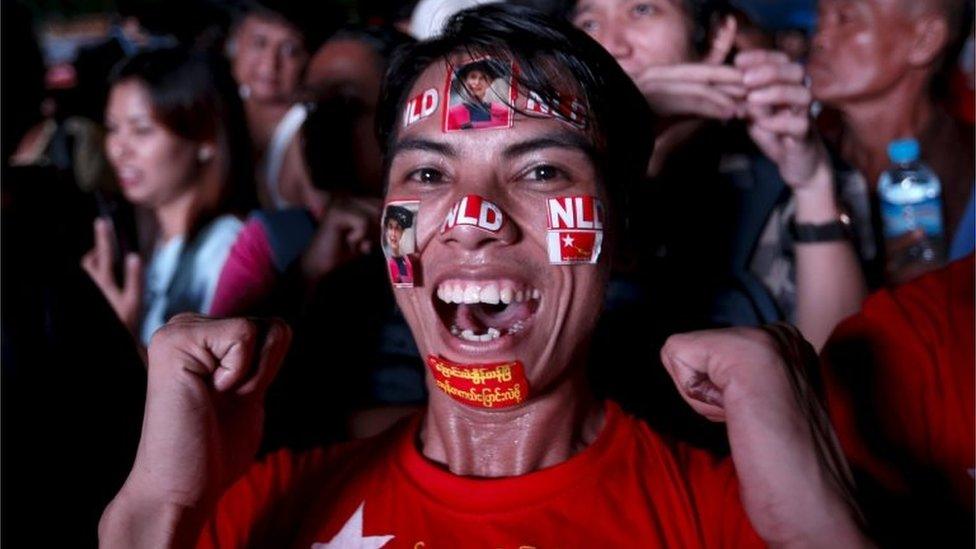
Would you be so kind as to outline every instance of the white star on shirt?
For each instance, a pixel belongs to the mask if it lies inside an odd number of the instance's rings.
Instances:
[[[365,502],[363,502],[346,522],[332,540],[326,543],[313,543],[310,549],[380,549],[395,536],[394,535],[374,536],[363,536],[363,515]]]
[[[574,244],[574,239],[570,235],[566,235],[562,240],[564,246],[567,247],[572,247]]]

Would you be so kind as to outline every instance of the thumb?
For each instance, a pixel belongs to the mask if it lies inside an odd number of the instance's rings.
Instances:
[[[126,299],[138,304],[143,288],[143,266],[140,258],[136,253],[131,253],[126,256],[125,265],[125,274],[123,284],[123,294]]]
[[[100,277],[106,280],[111,280],[113,245],[112,241],[113,233],[110,221],[104,218],[99,217],[94,222],[94,269]]]
[[[737,22],[734,16],[728,14],[718,27],[714,30],[711,47],[703,62],[707,64],[723,64],[731,51],[734,44],[737,33]]]
[[[668,371],[680,395],[695,411],[713,421],[723,421],[725,416],[723,406],[722,391],[711,378],[708,371],[710,358],[707,345],[702,345],[697,334],[677,334],[668,339],[661,351],[662,363]]]

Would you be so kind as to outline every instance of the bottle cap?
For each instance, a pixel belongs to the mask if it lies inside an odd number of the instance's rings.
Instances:
[[[901,139],[893,141],[889,144],[887,151],[891,161],[898,164],[912,162],[918,160],[920,152],[919,142],[915,139],[912,138],[908,139]]]

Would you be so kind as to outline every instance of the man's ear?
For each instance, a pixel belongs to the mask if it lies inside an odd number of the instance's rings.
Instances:
[[[914,24],[912,40],[908,54],[908,62],[914,66],[919,67],[925,66],[934,62],[944,50],[948,42],[949,32],[947,21],[942,17],[932,14],[926,14],[919,17]]]

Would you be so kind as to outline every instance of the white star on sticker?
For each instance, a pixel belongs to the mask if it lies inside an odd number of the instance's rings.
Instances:
[[[363,536],[363,515],[365,502],[363,502],[346,522],[332,540],[327,543],[312,543],[312,549],[380,549],[395,536],[394,535],[376,536]]]
[[[574,244],[574,240],[571,236],[567,235],[562,239],[562,241],[564,246],[567,247],[572,247]]]

